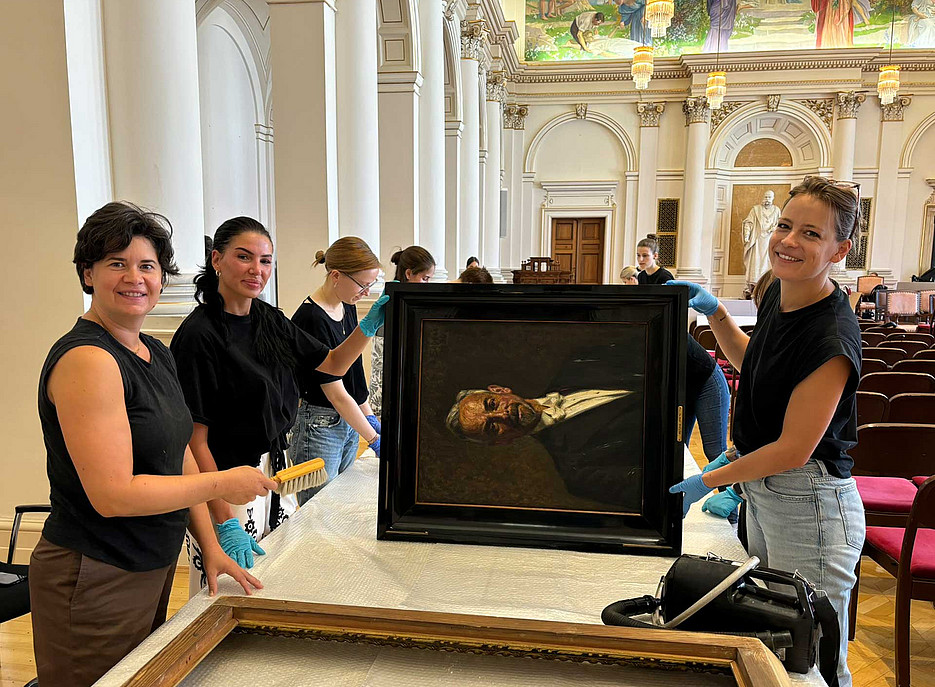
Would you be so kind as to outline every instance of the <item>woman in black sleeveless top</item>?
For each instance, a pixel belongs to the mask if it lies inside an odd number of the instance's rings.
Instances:
[[[201,475],[187,446],[193,425],[177,379],[174,362],[164,344],[140,331],[144,317],[153,309],[169,274],[176,274],[167,219],[125,203],[109,203],[90,216],[78,234],[74,260],[83,290],[92,296],[90,308],[67,334],[53,345],[40,375],[39,410],[46,450],[52,509],[30,563],[30,591],[35,654],[41,685],[91,685],[165,620],[169,590],[187,521],[202,545],[212,593],[217,590],[217,574],[228,573],[249,593],[261,584],[224,554],[215,536],[204,501],[218,497],[244,502],[277,486],[255,468],[239,468],[215,475]]]

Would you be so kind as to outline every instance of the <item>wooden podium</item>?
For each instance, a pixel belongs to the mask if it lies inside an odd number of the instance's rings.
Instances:
[[[568,284],[573,283],[573,272],[561,270],[559,262],[549,257],[531,257],[527,260],[522,262],[521,270],[512,270],[514,284]]]

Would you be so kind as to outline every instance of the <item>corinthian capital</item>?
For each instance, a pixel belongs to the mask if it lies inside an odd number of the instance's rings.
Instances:
[[[480,52],[484,34],[484,25],[482,21],[475,21],[461,20],[461,58],[477,60]]]
[[[502,104],[505,102],[506,94],[506,80],[504,71],[494,70],[487,71],[486,88],[486,100],[498,102]]]
[[[887,105],[881,105],[881,121],[903,121],[904,115],[904,110],[911,102],[911,96],[897,96],[891,104]]]
[[[643,102],[637,102],[637,110],[640,117],[640,127],[658,127],[661,116],[665,109],[665,103]]]
[[[528,113],[528,106],[524,105],[509,104],[504,107],[504,128],[518,130],[523,130],[525,125],[525,119]]]
[[[855,119],[860,105],[865,101],[866,97],[863,93],[857,93],[853,91],[847,92],[839,92],[836,97],[837,107],[837,119]]]
[[[706,97],[702,96],[700,97],[691,97],[684,100],[682,108],[686,118],[686,126],[695,123],[708,123],[709,110]]]

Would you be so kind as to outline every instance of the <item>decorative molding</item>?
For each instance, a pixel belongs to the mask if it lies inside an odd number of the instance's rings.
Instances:
[[[867,99],[865,94],[853,91],[838,92],[836,97],[837,107],[837,119],[856,119],[860,105]]]
[[[504,103],[506,98],[505,77],[505,72],[498,70],[491,70],[487,72],[486,83],[486,101]]]
[[[778,111],[781,100],[781,94],[771,94],[767,96],[767,112],[774,112]]]
[[[461,20],[461,59],[467,59],[478,60],[484,37],[484,22],[480,21]]]
[[[700,97],[690,97],[683,101],[682,109],[686,119],[686,126],[695,123],[708,123],[709,111],[706,97],[702,96]]]
[[[254,127],[256,135],[258,141],[269,143],[273,143],[273,136],[274,132],[273,127],[258,123],[255,123]]]
[[[806,99],[796,101],[802,104],[817,115],[825,125],[830,132],[832,129],[835,99],[831,98],[826,99]]]
[[[640,127],[658,127],[661,116],[665,109],[665,102],[637,102],[637,111],[640,117]]]
[[[516,130],[524,130],[525,126],[525,120],[528,113],[528,105],[509,104],[504,107],[504,128]]]
[[[587,115],[588,106],[584,103],[580,103],[575,105],[575,117],[580,120],[586,119]]]
[[[718,128],[723,121],[730,115],[739,108],[748,103],[741,101],[726,101],[716,110],[712,110],[710,119],[712,131]]]
[[[892,103],[888,105],[881,105],[881,122],[894,121],[903,121],[904,117],[904,110],[911,102],[911,96],[905,95],[896,97]]]

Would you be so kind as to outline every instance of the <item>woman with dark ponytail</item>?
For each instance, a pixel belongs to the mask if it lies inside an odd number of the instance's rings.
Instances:
[[[345,375],[330,375],[301,365],[298,375],[301,398],[298,415],[290,439],[290,454],[294,462],[299,463],[315,458],[323,458],[329,480],[348,469],[356,458],[362,436],[379,457],[380,451],[380,424],[368,404],[368,390],[363,368],[362,357],[358,357]],[[367,294],[379,275],[380,263],[365,241],[357,237],[341,237],[325,251],[318,251],[313,266],[324,265],[327,271],[322,285],[304,301],[292,317],[293,323],[315,338],[332,347],[340,345],[357,325],[356,303]],[[326,485],[298,492],[298,501],[301,506]]]
[[[253,465],[271,475],[286,466],[284,450],[287,446],[286,434],[295,421],[299,398],[296,368],[299,364],[338,376],[345,374],[383,322],[385,299],[380,299],[345,341],[332,350],[294,325],[279,310],[259,299],[272,270],[273,247],[270,235],[261,223],[248,217],[237,217],[223,223],[214,234],[213,248],[206,265],[195,279],[197,307],[178,328],[171,344],[181,386],[195,424],[190,445],[202,473],[242,465]],[[208,502],[222,548],[232,557],[251,568],[254,553],[264,553],[257,543],[295,510],[295,497],[282,497],[272,493],[241,507],[220,499]],[[192,589],[200,585],[200,554],[188,539],[193,567]]]
[[[404,249],[395,251],[389,260],[395,265],[394,281],[405,283],[428,283],[435,274],[436,263],[429,251],[417,244]],[[369,395],[369,403],[378,424],[382,409],[383,356],[384,350],[384,338],[382,328],[373,341]]]
[[[649,234],[637,243],[637,260],[640,271],[637,277],[639,285],[658,285],[663,284],[675,278],[667,269],[658,264],[658,242],[655,234]]]

